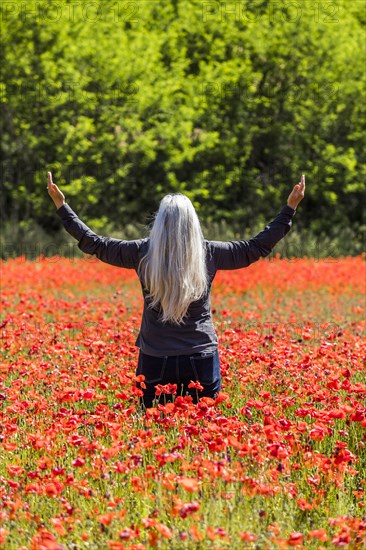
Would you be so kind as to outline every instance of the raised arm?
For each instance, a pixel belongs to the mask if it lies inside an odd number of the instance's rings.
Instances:
[[[288,198],[287,203],[276,216],[273,221],[268,224],[264,230],[249,240],[233,241],[224,242],[218,241],[210,241],[210,245],[212,252],[216,270],[231,270],[246,267],[257,260],[261,257],[268,256],[274,247],[288,232],[292,225],[292,219],[295,214],[297,206],[304,196],[305,190],[305,177],[302,175],[301,182],[295,185]]]
[[[66,231],[77,240],[79,249],[88,254],[94,255],[103,262],[119,267],[130,268],[136,269],[139,259],[139,248],[143,240],[127,241],[101,236],[92,231],[88,226],[79,219],[77,215],[65,201],[65,197],[58,187],[52,181],[52,174],[48,171],[48,192],[54,202],[57,209],[57,213],[60,217]]]

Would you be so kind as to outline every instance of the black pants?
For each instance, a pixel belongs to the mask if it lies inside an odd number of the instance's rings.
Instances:
[[[177,384],[176,395],[184,396],[188,394],[193,398],[193,402],[197,404],[199,397],[209,397],[214,398],[220,390],[221,386],[220,363],[218,351],[213,354],[209,355],[196,354],[190,355],[168,356],[156,357],[139,352],[138,363],[136,375],[144,375],[146,388],[141,388],[141,384],[137,382],[137,386],[142,389],[144,394],[140,401],[146,408],[153,406],[154,402],[163,404],[173,399],[173,394],[166,394],[156,395],[156,390],[155,386],[160,385],[173,384]],[[187,387],[191,381],[195,382],[199,381],[204,390]]]

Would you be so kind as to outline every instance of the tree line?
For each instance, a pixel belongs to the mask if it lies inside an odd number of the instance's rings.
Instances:
[[[296,227],[317,234],[347,230],[358,240],[364,227],[362,202],[366,172],[365,113],[365,4],[340,0],[332,2],[276,2],[248,0],[225,2],[195,0],[125,1],[15,1],[2,3],[1,100],[1,219],[17,228],[34,222],[51,235],[61,227],[46,189],[47,170],[51,170],[57,183],[76,212],[97,231],[112,227],[117,231],[129,224],[140,224],[157,208],[160,198],[168,192],[184,192],[192,199],[204,224],[223,223],[244,228],[269,221],[284,204],[291,187],[306,174],[307,190]]]

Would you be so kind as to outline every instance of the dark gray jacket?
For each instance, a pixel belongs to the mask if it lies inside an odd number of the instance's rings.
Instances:
[[[290,230],[295,210],[286,204],[272,222],[267,225],[264,230],[249,240],[221,242],[204,240],[209,281],[208,293],[190,305],[183,325],[179,326],[168,323],[163,324],[159,319],[160,309],[150,309],[147,293],[141,284],[144,300],[144,308],[140,330],[136,343],[142,352],[149,355],[158,356],[190,355],[194,353],[209,354],[216,352],[218,341],[211,315],[210,294],[212,282],[218,270],[232,270],[246,267],[260,258],[269,255],[273,248]],[[69,205],[65,203],[57,211],[67,232],[79,241],[77,246],[85,253],[94,255],[102,261],[115,266],[137,270],[140,260],[148,248],[149,238],[127,241],[99,236],[81,221]]]

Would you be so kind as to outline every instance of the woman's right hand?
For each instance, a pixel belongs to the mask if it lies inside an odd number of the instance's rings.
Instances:
[[[305,191],[305,177],[303,174],[301,177],[301,181],[297,184],[294,187],[288,198],[287,203],[287,205],[294,209],[295,210],[300,202],[304,197]]]
[[[57,209],[59,209],[64,203],[65,205],[65,197],[56,184],[53,183],[52,178],[52,173],[48,171],[48,184],[47,186],[48,192],[50,196],[54,202]]]

